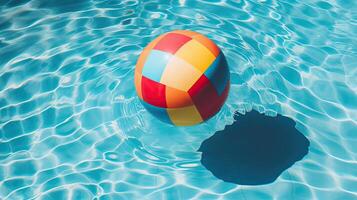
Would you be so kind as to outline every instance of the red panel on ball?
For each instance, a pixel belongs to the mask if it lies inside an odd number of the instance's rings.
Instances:
[[[202,75],[198,81],[192,86],[188,92],[192,98],[194,103],[201,115],[204,120],[205,120],[213,116],[220,108],[223,104],[225,100],[228,93],[229,85],[228,83],[227,86],[221,96],[218,96],[216,90],[212,84],[209,80],[205,75]]]
[[[144,101],[154,106],[165,108],[167,107],[166,100],[165,89],[165,85],[149,79],[144,76],[142,76],[142,80],[141,84],[142,88],[142,94]]]
[[[187,42],[193,38],[180,34],[172,33],[170,33],[166,35],[155,45],[154,49],[163,51],[168,53],[175,54],[176,51]]]
[[[213,106],[212,104],[213,109],[212,107],[212,112],[210,116],[208,116],[208,118],[204,118],[204,120],[205,120],[209,118],[216,114],[220,109],[223,105],[228,95],[230,84],[228,80],[228,83],[225,88],[222,94],[217,98],[219,99],[214,99],[216,100],[212,102]]]

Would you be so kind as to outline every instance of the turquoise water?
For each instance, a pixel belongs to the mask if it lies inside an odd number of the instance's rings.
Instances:
[[[235,1],[212,0],[208,1],[106,1],[96,0],[86,1],[24,0],[20,1],[2,0],[0,4],[0,199],[345,199],[357,199],[357,2],[350,0],[325,1],[321,0],[281,0]],[[174,29],[190,29],[207,35],[219,45],[227,57],[231,74],[231,90],[226,104],[218,114],[206,123],[197,126],[180,128],[165,124],[152,117],[141,105],[134,89],[133,78],[136,59],[145,45],[159,35]],[[232,122],[235,110],[243,113],[253,108],[273,117],[278,113],[291,118],[297,122],[296,128],[310,141],[309,152],[304,158],[282,173],[274,183],[256,186],[238,185],[219,180],[200,163],[201,153],[196,151],[202,142]]]

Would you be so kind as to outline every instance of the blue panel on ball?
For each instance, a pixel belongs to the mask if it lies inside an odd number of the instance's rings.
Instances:
[[[204,73],[205,75],[211,82],[214,86],[219,96],[221,95],[224,90],[227,83],[229,79],[229,71],[227,63],[225,57],[222,52],[217,56],[217,57],[215,60]]]
[[[143,69],[142,74],[146,77],[157,82],[160,82],[162,74],[168,62],[172,55],[168,53],[163,52],[158,50],[151,50],[151,51],[144,65]]]

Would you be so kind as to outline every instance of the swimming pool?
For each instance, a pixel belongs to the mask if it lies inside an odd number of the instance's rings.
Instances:
[[[0,199],[220,199],[357,199],[357,3],[352,0],[327,1],[323,0],[302,1],[290,0],[229,1],[218,0],[200,1],[181,0],[177,1],[110,1],[92,0],[88,1],[24,0],[18,1],[4,0],[0,5]],[[218,114],[206,123],[192,127],[174,127],[158,121],[143,108],[135,92],[133,81],[134,67],[139,54],[145,45],[160,34],[175,29],[189,29],[207,35],[219,45],[227,58],[231,74],[231,90],[226,104]],[[305,157],[283,172],[273,183],[253,186],[228,183],[217,178],[201,164],[201,152],[197,151],[203,141],[233,122],[234,111],[244,112],[253,109],[272,116],[279,114],[292,118],[297,122],[296,127],[310,142],[309,151]]]

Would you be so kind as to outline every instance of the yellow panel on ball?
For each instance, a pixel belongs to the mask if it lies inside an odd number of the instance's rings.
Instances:
[[[189,63],[197,69],[202,73],[204,73],[207,68],[212,64],[216,57],[214,55],[208,48],[204,46],[199,42],[195,40],[192,40],[188,42],[178,50],[175,54],[175,56],[182,58],[184,60]]]
[[[180,126],[188,126],[196,124],[201,123],[203,120],[199,113],[199,112],[195,106],[193,105],[191,105],[191,106],[179,108],[167,108],[167,112],[173,124]]]
[[[188,63],[181,59],[175,56],[173,56],[168,63],[164,71],[160,81],[162,84],[184,91],[188,91],[191,87],[199,78],[202,74],[202,73]]]

